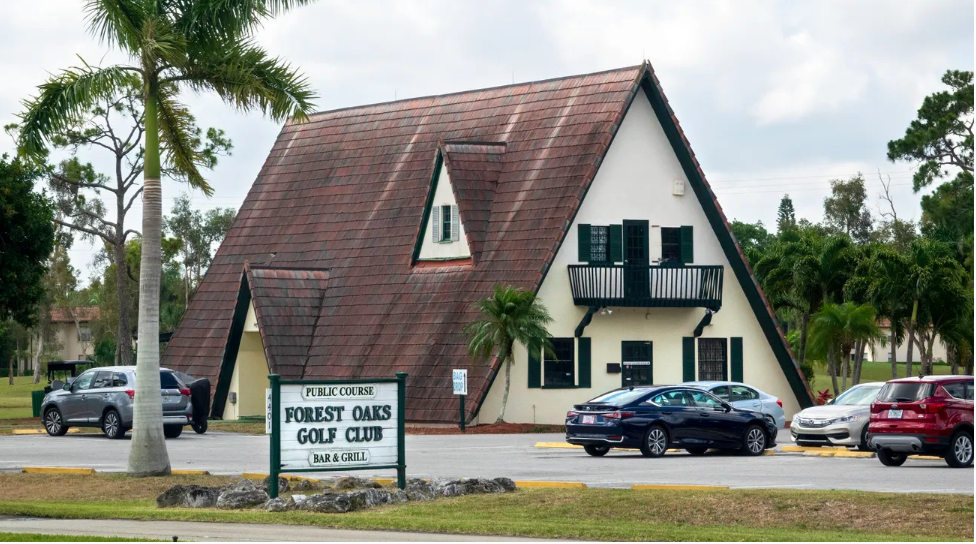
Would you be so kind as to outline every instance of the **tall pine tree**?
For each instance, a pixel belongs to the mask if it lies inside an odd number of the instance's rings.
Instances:
[[[777,227],[779,233],[796,228],[795,209],[792,200],[788,194],[785,194],[782,198],[778,210]]]

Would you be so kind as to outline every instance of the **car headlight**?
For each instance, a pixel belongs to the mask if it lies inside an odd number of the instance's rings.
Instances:
[[[799,413],[795,414],[794,415],[792,418],[792,422],[795,423],[796,423],[799,418]]]
[[[838,418],[833,421],[839,423],[852,422],[856,421],[861,417],[859,413],[856,415],[846,416]]]

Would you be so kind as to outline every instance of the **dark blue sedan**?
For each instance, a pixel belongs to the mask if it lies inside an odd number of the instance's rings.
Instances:
[[[747,455],[761,455],[765,449],[774,447],[777,434],[776,423],[759,412],[736,408],[701,389],[682,386],[648,386],[613,390],[576,406],[567,413],[566,438],[569,443],[583,446],[590,456],[603,456],[613,448],[639,448],[643,455],[649,457],[660,457],[670,448],[682,448],[695,455],[704,454],[709,448],[738,450]]]

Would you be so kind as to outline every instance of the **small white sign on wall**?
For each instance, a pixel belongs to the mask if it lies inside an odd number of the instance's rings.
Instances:
[[[453,391],[453,395],[467,395],[467,369],[454,369],[452,373]]]
[[[266,392],[266,425],[265,434],[271,434],[272,420],[272,396],[271,389],[267,387]]]

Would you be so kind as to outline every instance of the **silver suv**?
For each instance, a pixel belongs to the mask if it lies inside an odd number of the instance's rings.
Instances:
[[[121,439],[132,425],[136,366],[116,366],[90,369],[45,396],[41,408],[42,419],[48,433],[53,436],[63,436],[70,427],[99,427],[108,438]],[[179,379],[172,370],[160,369],[160,376],[163,411],[164,435],[168,438],[178,437],[182,432],[183,426],[190,423],[192,416],[191,392]]]

